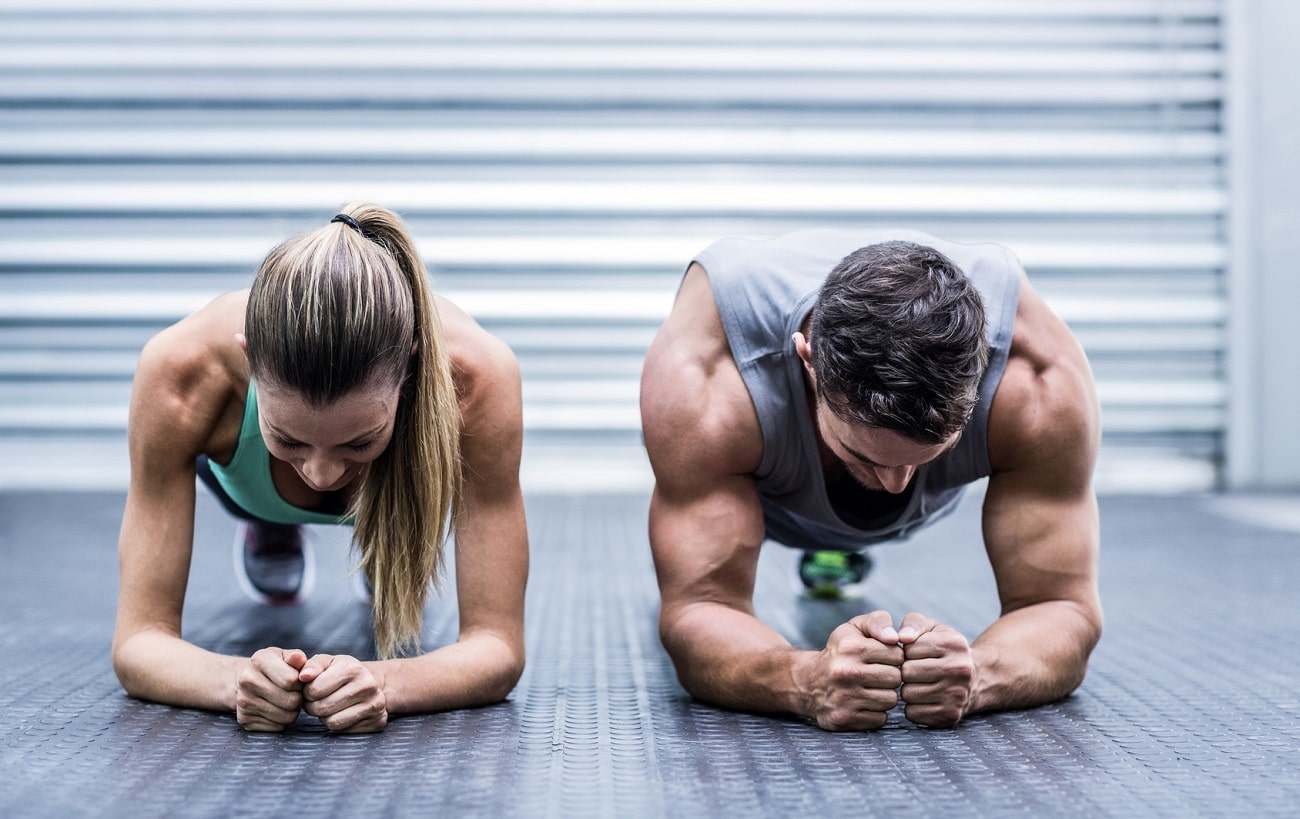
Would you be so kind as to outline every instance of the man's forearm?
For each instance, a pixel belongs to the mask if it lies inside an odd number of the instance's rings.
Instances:
[[[808,693],[800,683],[800,670],[817,652],[795,649],[779,634],[750,614],[719,603],[699,602],[675,607],[666,607],[661,618],[661,634],[665,647],[673,661],[681,684],[692,695],[704,701],[738,710],[809,715]]]
[[[1100,614],[1087,606],[1067,601],[1052,601],[1029,606],[1004,615],[989,627],[971,646],[977,674],[969,712],[974,713],[1036,706],[1058,700],[1074,691],[1084,679],[1089,657],[1101,634]]]

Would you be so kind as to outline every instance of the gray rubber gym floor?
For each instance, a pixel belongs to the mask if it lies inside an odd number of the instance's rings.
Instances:
[[[108,661],[116,592],[115,546],[122,494],[12,493],[0,495],[0,618],[0,816],[446,815],[525,816],[1071,815],[1294,816],[1300,809],[1300,611],[1293,599],[1300,568],[1300,534],[1249,525],[1217,513],[1213,497],[1104,499],[1103,591],[1108,628],[1082,689],[1066,701],[1035,710],[971,718],[955,730],[918,729],[896,712],[881,732],[833,736],[799,720],[737,714],[693,702],[679,687],[655,632],[656,590],[646,542],[644,497],[534,495],[529,500],[533,555],[528,607],[529,665],[509,702],[479,710],[395,719],[383,735],[331,736],[308,716],[286,735],[245,735],[230,715],[181,710],[131,700],[121,692]],[[973,635],[996,613],[992,582],[978,542],[978,501],[970,498],[957,514],[909,542],[879,548],[866,599],[853,604],[806,601],[792,591],[793,554],[769,545],[760,573],[759,610],[795,642],[820,645],[834,625],[865,608],[926,611]],[[312,600],[297,609],[267,609],[245,601],[234,582],[228,544],[234,524],[203,495],[185,626],[189,639],[218,651],[247,653],[268,644],[368,655],[367,615],[347,590],[345,543],[327,529],[318,543],[320,579]],[[425,646],[455,639],[455,602],[446,596],[429,607]]]

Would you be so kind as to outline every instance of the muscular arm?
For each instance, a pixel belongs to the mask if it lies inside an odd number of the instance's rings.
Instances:
[[[672,658],[683,686],[697,698],[734,708],[757,711],[807,713],[794,677],[801,653],[754,615],[751,600],[762,530],[761,511],[755,520],[753,490],[742,476],[713,476],[713,486],[694,492],[658,479],[650,507],[650,536],[661,594],[660,632],[663,644]]]
[[[990,425],[990,452],[994,462],[983,512],[984,538],[1001,600],[1001,616],[971,644],[976,670],[970,711],[985,711],[1032,706],[1053,701],[1073,691],[1084,679],[1089,655],[1101,636],[1102,616],[1097,587],[1099,539],[1098,509],[1091,482],[1099,438],[1100,419],[1087,362],[1068,332],[1026,286],[1013,355],[995,402]]]
[[[529,555],[523,499],[518,479],[522,441],[522,417],[519,370],[513,355],[505,345],[472,324],[464,314],[447,315],[456,308],[443,307],[450,335],[472,334],[470,359],[452,354],[473,374],[462,400],[462,450],[465,484],[455,535],[455,564],[460,627],[458,641],[420,656],[368,663],[382,682],[390,713],[431,712],[486,704],[503,700],[517,683],[525,663],[524,604]]]
[[[730,358],[703,271],[696,266],[686,275],[673,312],[648,353],[642,379],[642,416],[646,445],[656,479],[650,510],[650,538],[661,594],[660,635],[685,689],[702,700],[737,709],[811,716],[827,728],[872,728],[884,723],[884,712],[895,703],[902,650],[865,638],[866,623],[845,624],[833,634],[826,651],[798,650],[755,616],[751,601],[764,529],[761,507],[751,474],[762,452],[757,421],[742,382]],[[834,694],[839,685],[851,685],[859,696],[848,701]]]

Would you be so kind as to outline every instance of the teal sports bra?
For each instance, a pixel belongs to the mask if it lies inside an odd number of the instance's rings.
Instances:
[[[209,466],[214,477],[230,498],[240,507],[255,517],[269,522],[283,524],[310,524],[351,525],[353,521],[351,517],[318,512],[291,505],[281,497],[275,487],[270,466],[270,455],[260,431],[254,383],[250,380],[239,438],[229,465],[223,466],[209,459]]]

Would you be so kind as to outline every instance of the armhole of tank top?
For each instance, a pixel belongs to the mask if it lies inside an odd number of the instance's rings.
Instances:
[[[792,474],[783,462],[791,456],[788,452],[792,447],[799,452],[807,448],[806,438],[812,423],[803,395],[802,361],[787,347],[794,332],[799,331],[805,319],[810,313],[818,291],[814,289],[802,297],[786,317],[784,323],[784,336],[773,356],[778,359],[790,404],[791,417],[784,419],[769,407],[767,412],[761,411],[751,395],[762,433],[763,453],[756,479],[767,480],[775,475]],[[787,441],[785,446],[781,445],[782,436],[792,436],[793,442]],[[781,487],[781,491],[788,491],[788,487]],[[804,453],[811,458],[816,454]]]
[[[249,468],[240,461],[241,455],[246,457],[248,447],[245,446],[245,440],[249,435],[250,426],[260,436],[257,421],[255,392],[251,379],[244,403],[244,407],[241,413],[241,425],[230,460],[227,464],[223,465],[213,460],[209,461],[210,467],[224,488],[227,484],[227,480],[233,475]],[[251,423],[250,422],[250,403],[253,405]]]
[[[1009,360],[1010,347],[1014,336],[1015,320],[1023,269],[1015,255],[1007,248],[1001,247],[1005,262],[1006,273],[995,295],[1000,296],[995,324],[995,335],[990,341],[996,359],[990,362],[990,370],[996,365],[996,371],[992,373],[996,382],[990,389],[981,383],[981,393],[979,427],[982,443],[977,452],[972,452],[974,472],[981,477],[990,475],[992,470],[988,447],[990,438],[988,429],[991,416],[992,406]],[[985,389],[989,390],[986,401],[983,394]]]

